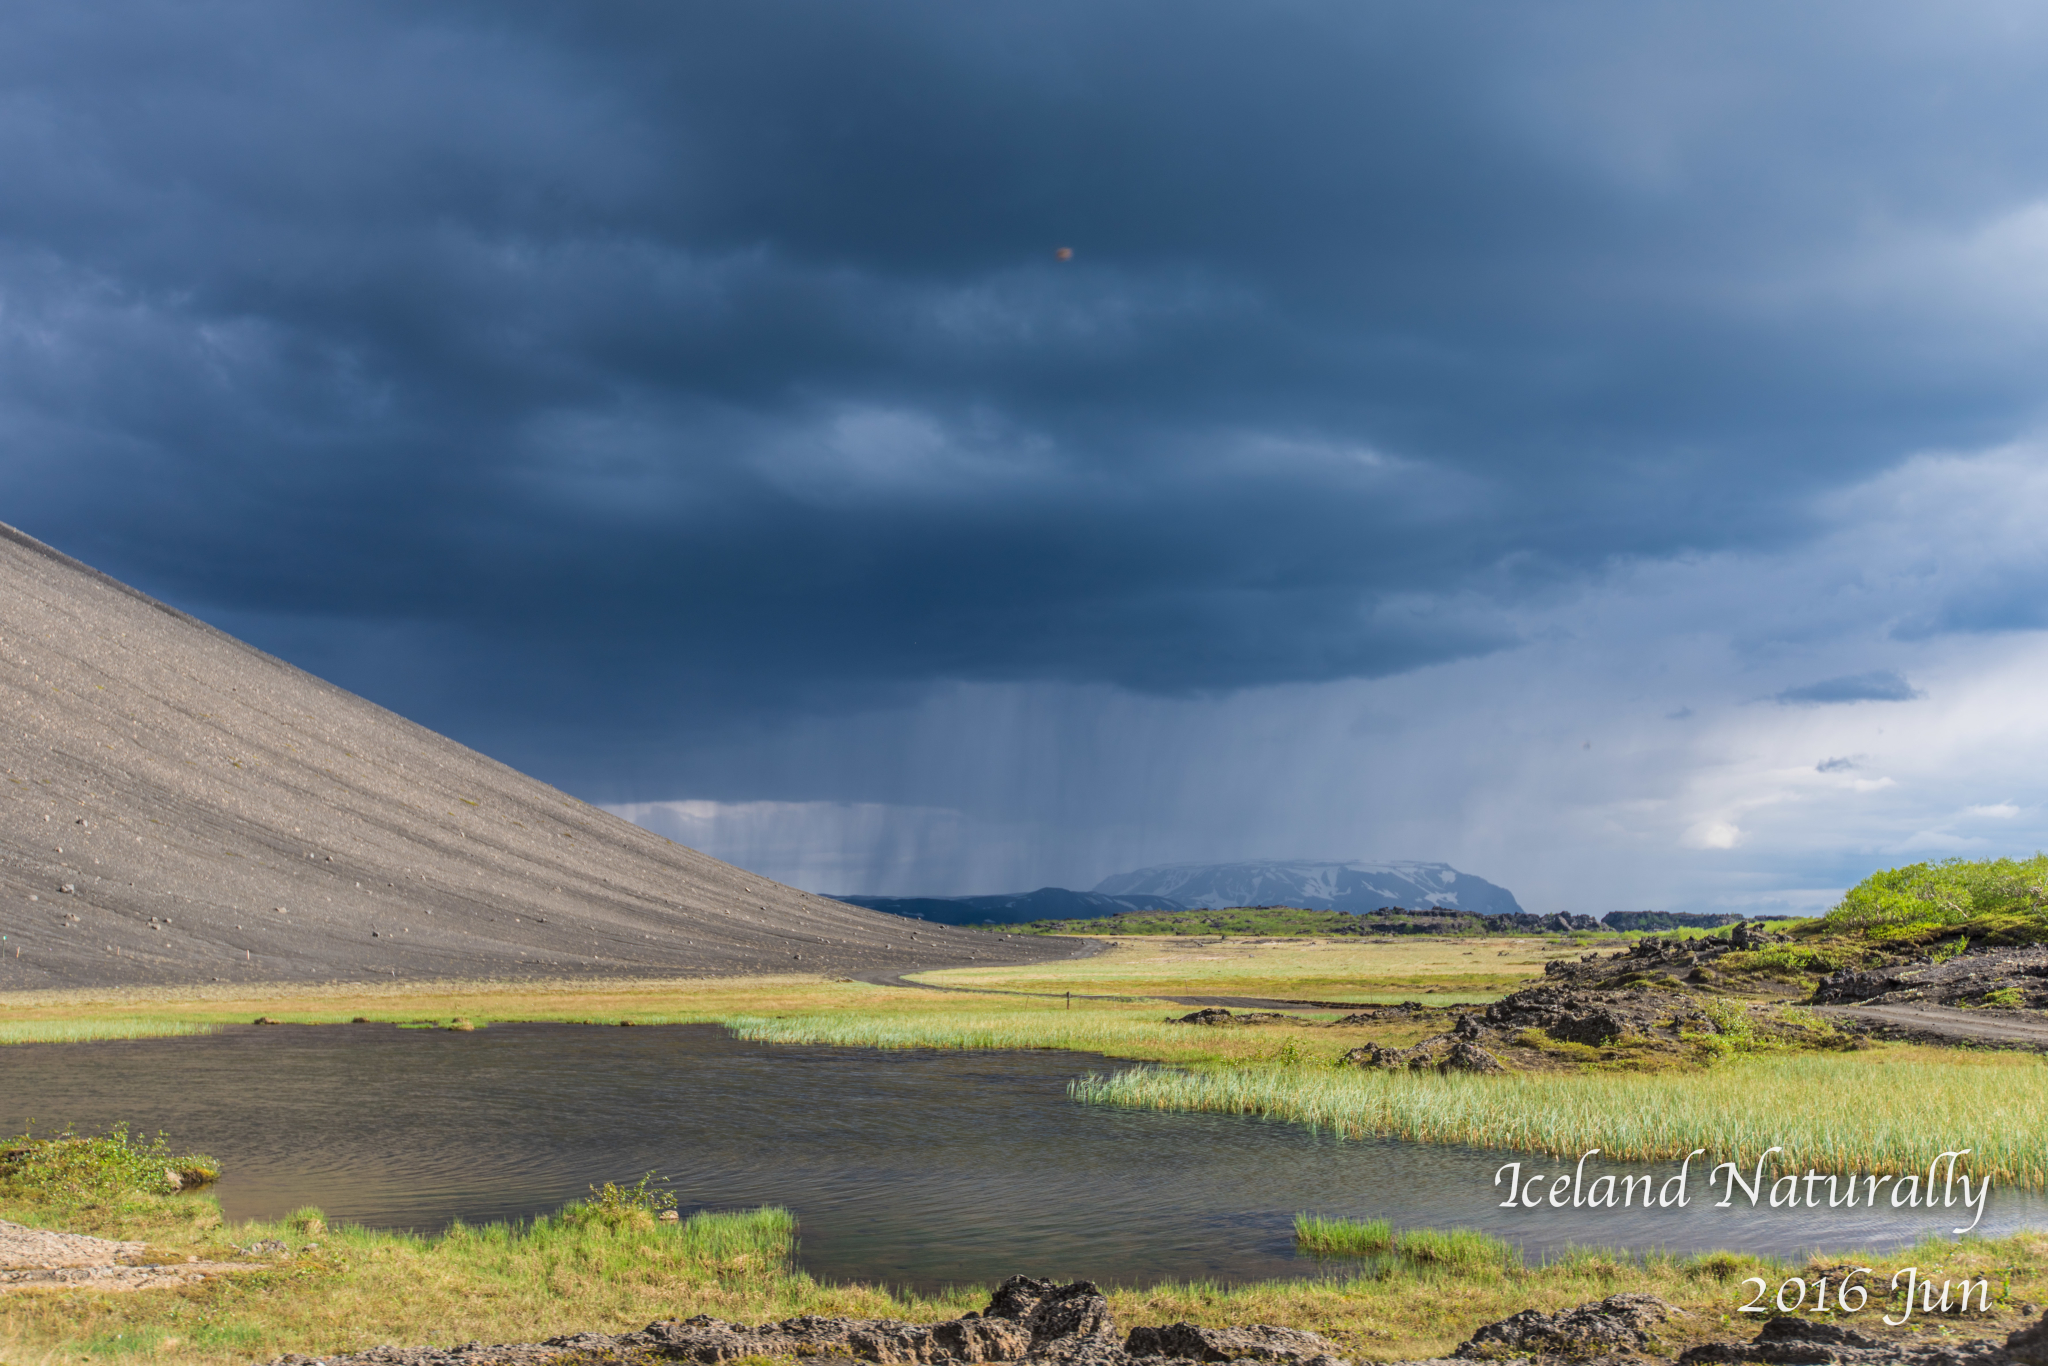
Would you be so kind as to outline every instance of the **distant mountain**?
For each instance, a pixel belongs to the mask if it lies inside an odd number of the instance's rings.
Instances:
[[[1029,893],[952,897],[904,897],[842,896],[834,899],[860,907],[937,924],[960,925],[989,924],[1015,924],[1044,919],[1072,920],[1101,918],[1129,912],[1185,910],[1187,905],[1163,897],[1141,895],[1120,897],[1048,887]]]
[[[1361,913],[1387,906],[1417,909],[1438,906],[1487,915],[1519,914],[1523,910],[1508,890],[1439,862],[1360,862],[1256,861],[1235,863],[1163,865],[1108,877],[1093,890],[1102,896],[1171,898],[1195,909],[1280,905]]]

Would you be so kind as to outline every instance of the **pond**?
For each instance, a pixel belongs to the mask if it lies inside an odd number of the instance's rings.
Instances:
[[[592,1184],[660,1171],[684,1210],[784,1204],[800,1219],[800,1262],[817,1276],[919,1286],[996,1280],[1017,1273],[1135,1285],[1170,1279],[1251,1280],[1347,1271],[1294,1254],[1291,1223],[1296,1211],[1393,1221],[1396,1227],[1479,1227],[1541,1255],[1572,1244],[1789,1254],[1815,1248],[1892,1247],[1969,1221],[1952,1211],[1711,1209],[1697,1164],[1686,1210],[1500,1209],[1495,1170],[1529,1155],[1381,1140],[1354,1141],[1246,1117],[1114,1110],[1071,1102],[1068,1080],[1119,1063],[1059,1051],[885,1051],[747,1043],[714,1026],[618,1027],[500,1024],[468,1034],[377,1025],[238,1027],[195,1038],[0,1047],[0,1132],[102,1129],[119,1121],[224,1161],[217,1194],[229,1218],[275,1217],[298,1205],[319,1205],[331,1220],[417,1230],[538,1214],[585,1195]],[[1996,1189],[1979,1233],[2048,1226],[2048,1203],[2038,1193]],[[1676,1164],[1599,1166],[1585,1169],[1670,1176]]]

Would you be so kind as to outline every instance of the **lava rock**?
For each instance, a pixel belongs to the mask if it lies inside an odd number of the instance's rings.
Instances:
[[[1552,1315],[1531,1309],[1480,1328],[1452,1354],[1456,1357],[1478,1359],[1537,1356],[1585,1356],[1603,1353],[1639,1351],[1657,1346],[1653,1331],[1667,1319],[1685,1312],[1655,1296],[1628,1292]]]
[[[1123,1349],[1134,1358],[1177,1358],[1200,1362],[1266,1361],[1292,1363],[1298,1366],[1349,1366],[1337,1355],[1338,1345],[1316,1333],[1264,1324],[1217,1329],[1182,1322],[1155,1328],[1139,1327],[1131,1330]]]

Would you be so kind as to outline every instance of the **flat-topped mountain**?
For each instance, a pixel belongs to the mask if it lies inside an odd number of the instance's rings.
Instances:
[[[845,902],[903,917],[951,925],[1018,924],[1039,920],[1086,920],[1147,911],[1175,911],[1187,909],[1183,904],[1163,897],[1141,896],[1117,897],[1048,886],[1029,893],[932,897],[843,896]]]
[[[0,525],[0,937],[0,990],[119,984],[823,972],[1055,957],[1073,948],[904,921],[786,887],[688,849],[567,795],[234,639],[12,529]]]
[[[1273,905],[1362,913],[1383,907],[1422,908],[1438,906],[1485,915],[1521,914],[1522,909],[1508,890],[1442,863],[1384,862],[1249,861],[1236,863],[1163,865],[1111,876],[1097,885],[1093,892],[1113,897],[1157,896],[1202,909]]]

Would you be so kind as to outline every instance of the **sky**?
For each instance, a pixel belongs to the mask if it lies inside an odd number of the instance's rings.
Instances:
[[[606,3],[24,3],[0,48],[0,519],[406,716],[700,848],[819,892],[960,894],[1077,885],[1148,864],[1265,858],[1441,860],[1506,886],[1531,910],[1819,910],[1874,867],[2048,847],[2048,125],[2048,14],[2023,4],[1265,3]]]

